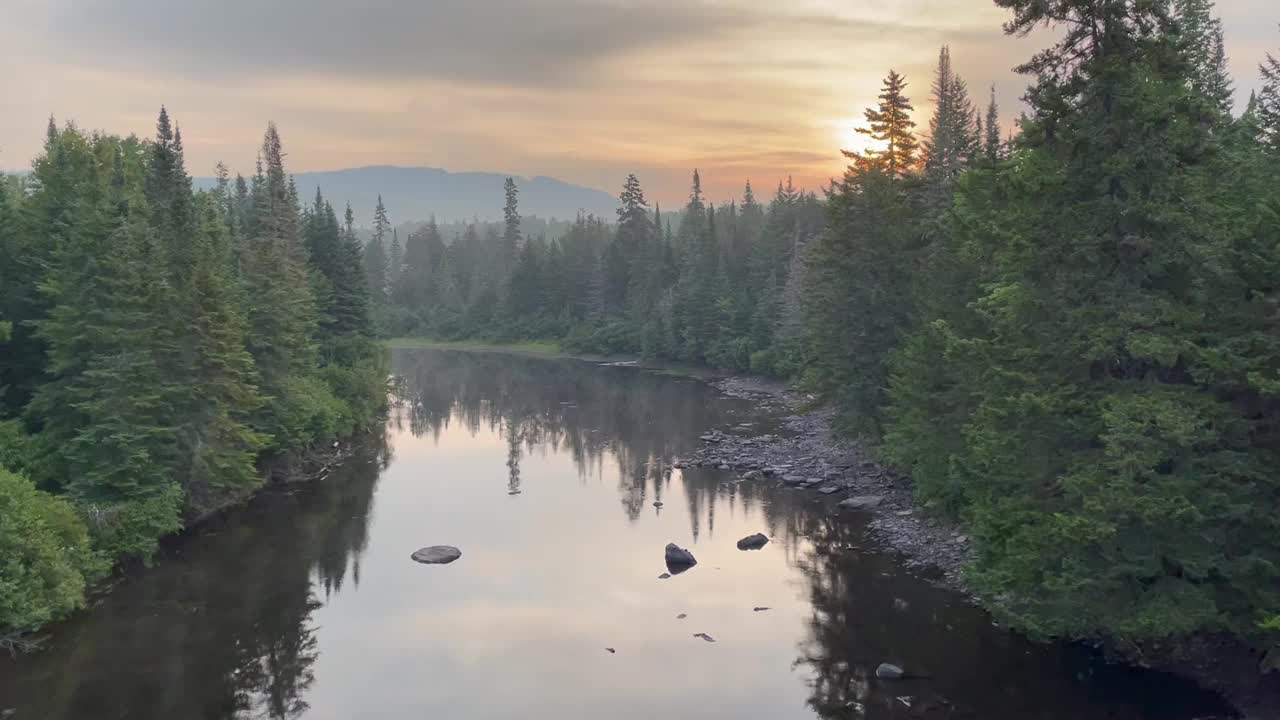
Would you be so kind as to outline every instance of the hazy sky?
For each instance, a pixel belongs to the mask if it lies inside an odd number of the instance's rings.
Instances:
[[[279,123],[293,172],[375,164],[426,165],[453,169],[548,175],[615,192],[628,172],[636,172],[651,196],[672,203],[685,195],[690,169],[698,166],[714,200],[734,194],[748,176],[763,190],[790,172],[802,186],[816,187],[844,167],[838,150],[856,143],[852,130],[890,66],[907,75],[921,125],[927,124],[929,72],[941,43],[950,44],[955,65],[978,96],[993,82],[1008,119],[1026,82],[1009,69],[1049,40],[1045,30],[1024,39],[1005,38],[999,29],[1006,13],[985,0],[498,0],[0,0],[0,63],[5,79],[0,120],[0,167],[23,169],[37,152],[49,114],[87,128],[150,135],[159,104],[166,103],[183,130],[191,172],[208,175],[217,160],[248,172],[267,119]],[[1241,96],[1257,84],[1257,62],[1280,44],[1280,6],[1273,0],[1219,0],[1232,67]]]

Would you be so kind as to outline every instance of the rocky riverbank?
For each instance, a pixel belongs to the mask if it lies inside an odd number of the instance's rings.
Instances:
[[[961,571],[973,552],[968,539],[957,526],[922,511],[915,503],[909,479],[877,463],[856,442],[837,436],[832,429],[834,411],[816,405],[815,398],[801,394],[781,383],[750,377],[730,377],[711,383],[728,396],[750,401],[765,418],[777,418],[770,432],[755,432],[761,423],[742,423],[702,435],[702,447],[676,466],[709,467],[735,472],[743,482],[768,482],[790,487],[794,492],[809,494],[834,512],[869,513],[869,534],[881,545],[901,553],[907,566],[921,570],[933,581],[972,597],[962,580]],[[1238,639],[1224,636],[1199,636],[1164,646],[1139,647],[1113,639],[1091,643],[1116,661],[1186,676],[1226,697],[1247,720],[1280,719],[1280,649],[1255,648]]]
[[[717,429],[702,436],[703,447],[678,465],[715,468],[736,472],[743,481],[777,483],[791,488],[794,492],[810,494],[837,512],[860,512],[872,515],[869,526],[871,536],[878,542],[901,553],[908,567],[937,570],[929,577],[963,593],[960,571],[970,556],[969,540],[959,529],[944,520],[924,514],[915,504],[908,479],[875,462],[856,442],[836,436],[832,429],[833,413],[829,408],[813,408],[813,399],[778,383],[756,378],[733,377],[712,382],[725,395],[750,401],[761,413],[778,418],[778,427],[767,433],[756,433],[756,424],[739,424],[723,430]]]

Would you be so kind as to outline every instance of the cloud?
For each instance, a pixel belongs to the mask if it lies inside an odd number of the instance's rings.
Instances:
[[[65,51],[106,64],[144,65],[159,71],[205,78],[277,73],[356,76],[370,80],[416,78],[510,86],[558,86],[588,78],[610,59],[652,47],[675,47],[700,36],[727,31],[748,18],[730,7],[662,0],[652,3],[594,2],[587,0],[547,0],[538,3],[516,0],[409,2],[393,0],[269,0],[232,0],[170,4],[140,0],[62,0],[43,15],[42,30],[48,40]]]
[[[0,32],[0,64],[7,68],[6,109],[0,116],[0,167],[23,167],[37,152],[48,115],[113,132],[150,134],[159,104],[166,103],[182,125],[192,171],[206,174],[217,160],[248,171],[267,119],[280,124],[295,172],[375,164],[419,165],[549,176],[615,191],[627,172],[640,172],[650,196],[671,204],[685,197],[690,169],[700,167],[709,193],[721,198],[737,193],[748,176],[764,187],[789,174],[814,189],[845,168],[839,150],[858,142],[853,132],[890,66],[907,75],[920,129],[928,126],[930,75],[940,44],[949,43],[956,66],[979,103],[995,83],[1006,128],[1017,115],[1028,80],[1010,69],[1049,42],[1054,31],[1041,29],[1022,39],[1002,35],[1005,12],[986,0],[554,0],[208,0],[162,3],[151,0],[8,0]],[[1274,0],[1218,0],[1240,98],[1256,83],[1256,64],[1265,50],[1280,46]]]

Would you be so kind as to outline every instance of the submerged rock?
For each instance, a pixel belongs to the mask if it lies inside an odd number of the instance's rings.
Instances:
[[[663,507],[664,503],[660,501],[656,501],[651,504],[656,508],[660,508]]]
[[[693,637],[702,639],[707,642],[713,643],[717,641],[709,635],[705,633],[695,633]]]
[[[461,552],[457,547],[441,545],[421,548],[411,555],[411,559],[417,562],[425,564],[446,564],[451,563],[457,560],[461,557]]]
[[[875,673],[877,678],[885,680],[900,680],[905,676],[905,672],[901,667],[888,663],[881,663],[876,669]]]
[[[671,578],[673,576],[669,573],[665,573],[665,572],[658,576],[658,579],[663,580]]]
[[[686,569],[698,563],[692,554],[688,550],[680,547],[673,543],[669,543],[665,549],[665,561],[669,568],[673,573],[677,572],[674,568],[679,568]]]
[[[769,542],[769,538],[761,533],[757,533],[740,539],[737,543],[738,550],[757,550],[762,548]]]
[[[761,612],[770,610],[772,608],[765,606],[757,606],[753,608],[753,612]]]
[[[851,497],[841,501],[838,505],[841,509],[852,510],[860,510],[878,507],[884,500],[883,496],[875,495],[864,495]]]
[[[616,649],[611,647],[606,647],[605,650],[611,654],[615,654],[616,653]]]
[[[687,614],[685,613],[681,613],[676,616],[676,619],[680,619],[681,620],[687,618]]]

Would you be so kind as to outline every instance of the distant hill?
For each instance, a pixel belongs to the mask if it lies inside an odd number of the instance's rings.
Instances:
[[[503,184],[507,174],[468,172],[453,173],[442,169],[425,167],[368,166],[330,171],[298,173],[294,175],[303,203],[309,202],[318,184],[340,214],[350,201],[358,226],[371,224],[377,197],[381,194],[393,224],[424,219],[433,214],[441,221],[465,220],[477,217],[483,220],[501,219],[504,201]],[[522,215],[550,218],[572,219],[580,211],[614,219],[617,200],[607,192],[571,184],[549,177],[521,178],[515,178],[519,191],[519,208]],[[214,186],[213,178],[195,178],[196,187],[207,188]]]

